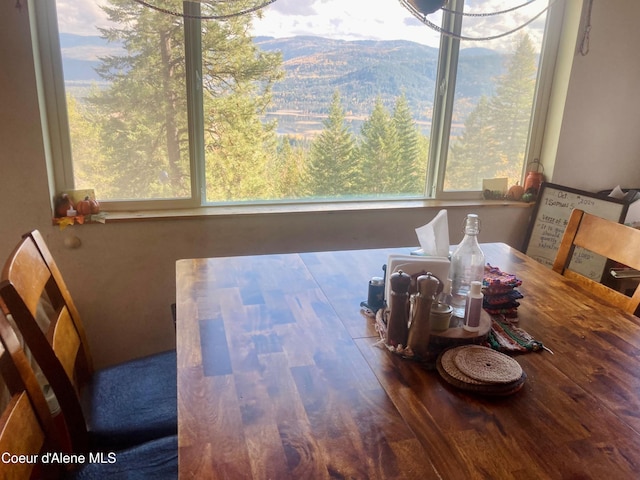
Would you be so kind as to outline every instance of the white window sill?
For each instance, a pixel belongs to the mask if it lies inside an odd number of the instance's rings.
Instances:
[[[430,208],[437,209],[482,207],[530,208],[534,203],[521,202],[505,200],[431,200],[366,201],[342,202],[321,203],[245,205],[216,206],[180,209],[115,211],[106,213],[106,223],[153,220],[171,220],[205,218],[224,216],[264,215],[279,214],[319,213],[353,212],[360,211],[383,210],[387,211],[400,210],[425,209]]]

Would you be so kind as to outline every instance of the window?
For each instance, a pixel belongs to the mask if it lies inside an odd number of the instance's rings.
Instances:
[[[57,0],[53,2],[35,2],[57,191],[92,188],[107,209],[175,207],[239,203],[399,199],[473,195],[479,199],[483,178],[507,177],[511,186],[521,179],[524,166],[537,155],[529,136],[544,98],[536,95],[536,85],[544,70],[545,13],[517,33],[485,43],[455,37],[495,36],[544,10],[546,2],[539,0],[505,17],[463,16],[444,11],[427,18],[456,36],[440,35],[418,21],[396,1],[375,2],[331,0],[277,1],[258,13],[219,20],[199,20],[196,16],[227,13],[253,4],[248,0],[215,3],[215,8],[202,3],[156,0],[150,3],[168,10],[184,8],[185,17],[168,14],[130,0]],[[487,2],[476,0],[449,0],[448,9],[474,14],[485,10]],[[491,1],[493,11],[513,7],[512,0]]]

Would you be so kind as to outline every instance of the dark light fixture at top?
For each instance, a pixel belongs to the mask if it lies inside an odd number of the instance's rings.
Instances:
[[[441,8],[446,2],[446,0],[408,0],[408,3],[412,5],[418,12],[424,15],[430,14]]]

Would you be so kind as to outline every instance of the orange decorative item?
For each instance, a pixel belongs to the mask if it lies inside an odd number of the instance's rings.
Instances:
[[[66,217],[68,211],[74,209],[74,205],[71,199],[67,193],[63,193],[55,200],[55,213],[56,217]]]
[[[98,201],[94,199],[89,199],[89,201],[91,208],[91,214],[98,214],[100,211],[100,205]]]
[[[544,179],[544,174],[543,176],[544,169],[538,158],[532,162],[528,165],[535,164],[535,170],[528,171],[525,181],[524,189],[526,193],[532,193],[536,196],[538,192]],[[542,171],[539,169],[542,168]]]
[[[76,204],[76,209],[79,215],[86,215],[95,214],[99,212],[99,205],[97,201],[92,199],[87,196],[84,200],[80,201]]]
[[[514,185],[515,186],[510,187],[507,193],[506,198],[512,200],[518,201],[521,200],[525,192],[524,188],[518,184]]]

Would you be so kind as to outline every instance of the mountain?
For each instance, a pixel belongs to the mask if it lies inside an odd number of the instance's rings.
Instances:
[[[333,92],[339,89],[345,111],[353,118],[363,118],[369,115],[378,96],[388,109],[392,109],[396,99],[403,91],[413,109],[414,118],[423,122],[430,121],[438,62],[438,49],[407,41],[349,41],[310,36],[298,36],[289,38],[257,37],[253,41],[262,51],[281,51],[285,78],[273,88],[273,104],[269,111],[272,116],[281,117],[294,110],[296,116],[307,115],[315,119],[316,127],[322,123],[318,119],[328,112]],[[98,64],[100,56],[117,54],[122,51],[120,45],[108,43],[99,36],[84,36],[60,34],[66,85],[78,87],[101,81],[94,69]],[[464,103],[470,109],[481,96],[493,94],[492,87],[475,79],[499,75],[503,72],[504,55],[482,47],[461,50],[456,97],[466,99]]]

